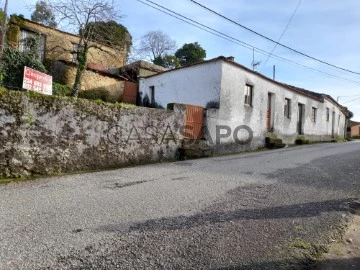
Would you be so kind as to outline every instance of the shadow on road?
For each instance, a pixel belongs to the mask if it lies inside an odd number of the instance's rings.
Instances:
[[[130,226],[130,231],[140,231],[163,230],[173,230],[196,227],[209,224],[220,223],[241,220],[255,220],[276,219],[310,217],[319,215],[325,212],[343,211],[345,212],[350,210],[355,205],[359,206],[355,202],[356,199],[348,198],[350,199],[330,200],[319,202],[306,203],[273,207],[253,209],[241,209],[234,211],[221,211],[195,214],[190,216],[181,216],[148,220],[144,222],[136,223]],[[109,225],[101,228],[101,230],[112,231],[119,226]]]
[[[360,151],[345,155],[337,155],[320,158],[292,169],[281,169],[269,174],[265,174],[266,178],[276,180],[282,183],[291,184],[297,186],[302,186],[313,187],[319,189],[323,189],[339,191],[344,191],[350,196],[358,196],[360,189],[359,161],[360,157]]]

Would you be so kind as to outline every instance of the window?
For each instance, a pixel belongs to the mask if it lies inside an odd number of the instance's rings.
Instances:
[[[245,105],[253,106],[252,105],[253,91],[253,87],[250,85],[246,85],[245,88]]]
[[[285,98],[284,112],[284,116],[287,118],[291,118],[291,100],[287,98]]]
[[[329,108],[326,108],[326,120],[328,123],[330,116],[330,112]]]
[[[153,86],[151,86],[149,87],[150,91],[150,104],[151,106],[155,106],[155,87]]]
[[[312,117],[311,115],[312,122],[316,122],[316,120],[317,108],[312,107]]]
[[[22,29],[20,30],[19,51],[22,52],[28,52],[32,51],[37,53],[39,61],[43,61],[44,60],[45,48],[45,36],[41,34],[26,30]]]
[[[72,46],[73,46],[72,51],[72,62],[74,63],[78,63],[77,56],[78,56],[78,52],[82,50],[83,50],[84,47],[83,46],[76,43],[73,43]]]

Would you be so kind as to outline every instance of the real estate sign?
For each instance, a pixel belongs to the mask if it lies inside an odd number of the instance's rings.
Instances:
[[[52,95],[52,76],[46,74],[30,68],[25,66],[24,69],[23,88],[28,90],[32,90],[43,94]]]

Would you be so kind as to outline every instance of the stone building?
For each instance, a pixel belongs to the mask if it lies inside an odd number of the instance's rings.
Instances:
[[[29,39],[37,40],[37,52],[39,58],[51,72],[54,78],[54,81],[72,86],[75,80],[77,55],[80,40],[80,36],[69,33],[40,24],[30,20],[12,16],[9,22],[7,34],[7,43],[9,47],[16,48],[22,51],[26,51],[30,49],[31,45]],[[105,45],[96,43],[96,48],[93,47],[89,49],[87,70],[83,74],[81,86],[81,90],[87,90],[99,88],[104,88],[108,90],[113,94],[119,96],[121,95],[124,87],[124,78],[110,73],[107,70],[125,65],[127,61],[127,56],[129,48],[125,45],[122,49],[118,50]]]
[[[203,107],[205,111],[203,123],[205,131],[203,137],[215,148],[215,152],[222,153],[239,151],[263,147],[267,138],[274,138],[279,139],[286,143],[293,143],[297,140],[328,141],[337,138],[344,138],[346,123],[347,110],[328,95],[317,93],[282,83],[268,78],[237,63],[231,58],[220,57],[190,66],[167,71],[160,74],[140,79],[139,91],[142,95],[143,101],[153,107],[165,108],[172,103],[180,103]],[[189,117],[189,123],[195,121]],[[200,114],[197,119],[202,119]]]
[[[130,80],[130,81],[137,82],[140,77],[146,77],[161,73],[168,70],[168,69],[158,65],[141,60],[130,63],[130,64],[118,68],[117,72],[122,76]]]

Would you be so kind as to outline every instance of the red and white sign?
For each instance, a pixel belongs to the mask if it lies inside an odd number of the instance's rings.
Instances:
[[[46,74],[30,68],[25,66],[24,68],[23,89],[25,89],[35,91],[43,94],[52,95],[52,76]]]

